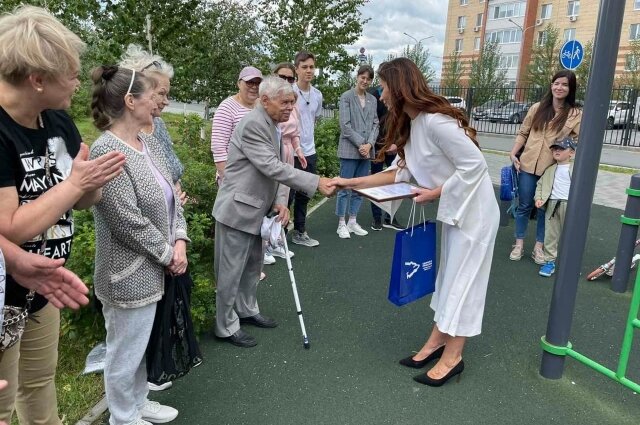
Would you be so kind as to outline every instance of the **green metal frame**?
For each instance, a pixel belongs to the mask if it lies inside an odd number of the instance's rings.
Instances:
[[[633,342],[633,336],[634,329],[640,329],[640,320],[637,318],[640,310],[640,273],[638,273],[636,279],[632,297],[620,355],[616,371],[611,370],[574,350],[570,342],[564,347],[551,344],[543,336],[540,343],[543,350],[557,356],[568,356],[623,385],[636,392],[640,393],[640,384],[632,381],[625,377],[631,349]],[[640,226],[640,219],[621,216],[621,223],[634,226]],[[630,196],[640,197],[640,190],[635,190],[627,187],[626,193]]]

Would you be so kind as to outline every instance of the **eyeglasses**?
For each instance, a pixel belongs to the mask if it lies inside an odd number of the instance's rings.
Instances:
[[[243,80],[247,86],[253,87],[257,87],[260,85],[261,81],[261,80],[257,79],[259,80],[253,80],[245,81]]]
[[[152,66],[154,66],[158,69],[162,69],[162,66],[160,62],[154,60],[149,64],[143,68],[142,67],[141,73]]]
[[[278,77],[284,80],[285,80],[291,84],[293,84],[295,81],[295,77],[291,76],[281,75],[282,74],[277,74]]]

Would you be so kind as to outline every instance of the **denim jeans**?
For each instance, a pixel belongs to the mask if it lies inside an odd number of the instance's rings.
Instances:
[[[524,239],[526,235],[532,208],[535,208],[534,204],[534,200],[536,185],[540,177],[526,172],[520,171],[518,175],[518,205],[515,218],[515,239]],[[545,212],[541,209],[537,209],[536,218],[537,218],[536,233],[536,242],[544,242],[545,224]]]
[[[362,197],[356,192],[348,189],[344,189],[337,192],[336,215],[339,217],[344,217],[347,209],[347,204],[349,204],[349,213],[350,217],[356,217],[362,203]],[[340,177],[347,178],[362,177],[369,174],[369,159],[348,159],[340,158]]]
[[[371,174],[375,174],[379,172],[382,172],[385,167],[389,167],[392,163],[395,158],[396,154],[386,154],[384,162],[376,162],[372,161],[370,166]],[[382,210],[377,206],[373,203],[371,203],[371,207],[372,215],[374,220],[382,220]],[[390,219],[389,214],[385,212],[385,219]]]

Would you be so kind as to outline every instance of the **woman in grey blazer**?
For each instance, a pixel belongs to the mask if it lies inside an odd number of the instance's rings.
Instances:
[[[378,133],[377,101],[374,96],[367,92],[374,76],[373,68],[368,65],[363,65],[358,69],[356,84],[354,88],[342,94],[339,104],[339,115],[341,131],[338,148],[338,156],[340,160],[340,177],[347,178],[361,177],[369,174],[370,162],[375,156],[375,144]],[[355,221],[363,199],[358,193],[348,189],[338,191],[336,211],[339,221],[337,232],[338,236],[343,239],[350,238],[351,233],[361,236],[369,234]],[[349,207],[349,221],[345,221],[347,206]]]
[[[104,132],[91,146],[91,158],[113,151],[122,152],[126,158],[124,171],[103,188],[103,197],[95,207],[96,248],[94,282],[95,292],[102,304],[107,334],[107,345],[104,374],[106,396],[110,414],[110,425],[165,423],[176,418],[178,410],[148,400],[147,373],[145,355],[155,316],[156,304],[163,295],[165,273],[181,276],[187,269],[186,246],[187,238],[185,221],[166,158],[159,142],[149,142],[140,130],[151,124],[153,111],[157,106],[154,94],[155,80],[131,69],[113,66],[95,68],[92,75],[93,83],[92,111],[95,126]]]

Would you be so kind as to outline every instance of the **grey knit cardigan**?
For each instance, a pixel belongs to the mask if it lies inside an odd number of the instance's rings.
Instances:
[[[112,151],[122,152],[126,157],[126,162],[122,173],[103,187],[101,200],[94,207],[96,242],[94,285],[96,295],[102,303],[121,308],[138,308],[161,300],[164,289],[164,269],[172,260],[174,239],[182,239],[187,241],[186,224],[179,199],[176,195],[172,230],[170,228],[169,211],[163,191],[143,155],[107,130],[91,145],[90,156],[93,159]],[[171,173],[159,143],[150,136],[140,133],[139,137],[144,141],[150,158],[166,180],[172,185]]]

